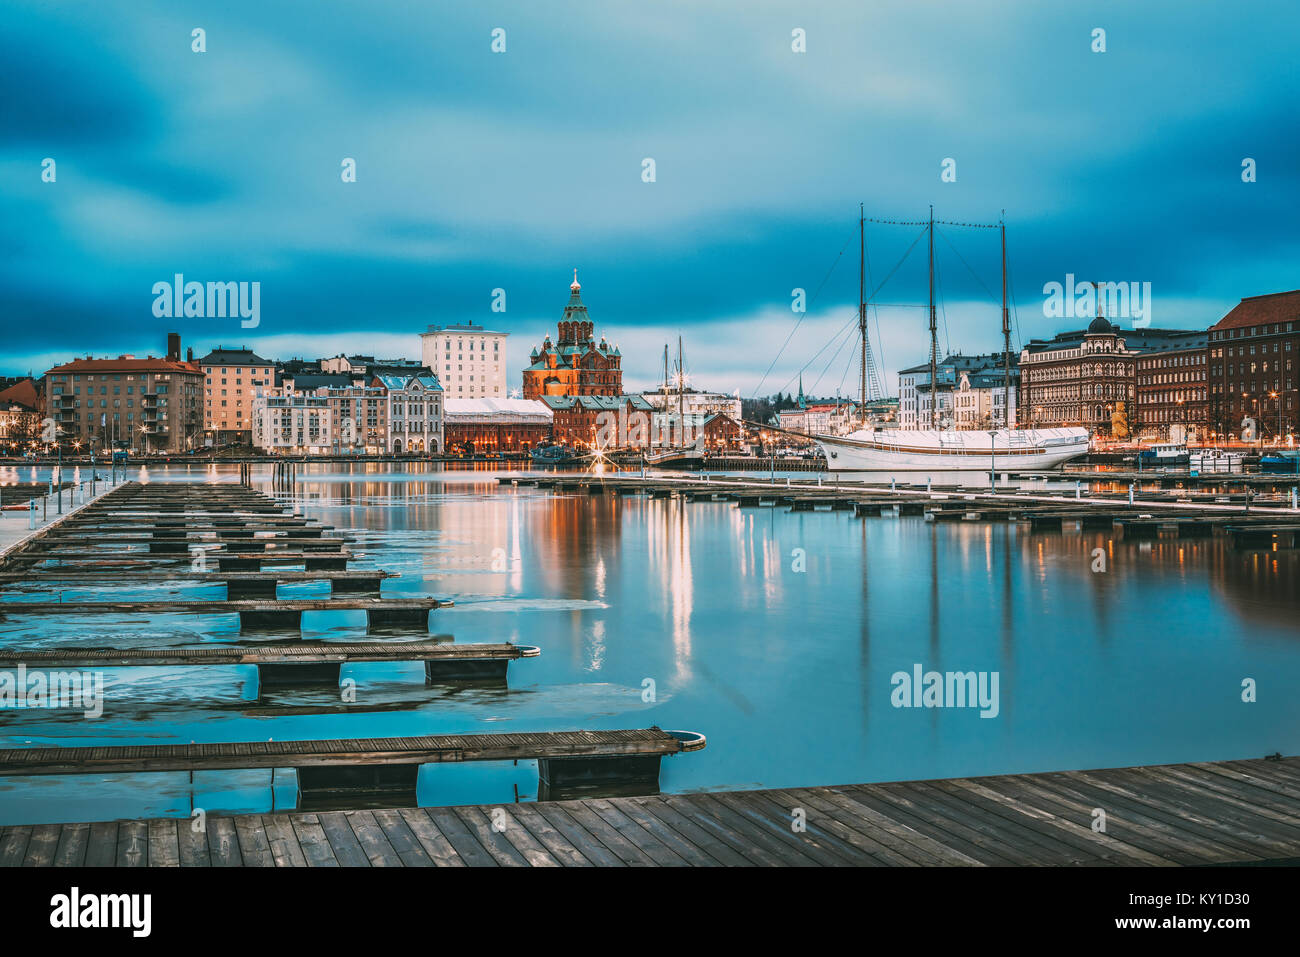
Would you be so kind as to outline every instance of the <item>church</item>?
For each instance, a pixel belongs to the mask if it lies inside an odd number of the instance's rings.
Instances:
[[[523,370],[523,398],[538,399],[548,396],[581,395],[618,396],[622,394],[621,354],[616,346],[611,346],[602,335],[598,343],[594,338],[594,327],[580,295],[581,288],[575,268],[570,298],[558,325],[556,340],[547,335],[540,347],[534,347],[530,355],[530,364]]]

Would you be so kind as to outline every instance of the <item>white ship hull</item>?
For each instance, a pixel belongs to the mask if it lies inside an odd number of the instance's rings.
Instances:
[[[1090,437],[1084,428],[1032,430],[999,430],[992,435],[986,431],[882,431],[862,430],[843,437],[820,435],[811,436],[821,446],[831,471],[915,472],[937,472],[1031,470],[1059,469],[1065,462],[1088,453]]]

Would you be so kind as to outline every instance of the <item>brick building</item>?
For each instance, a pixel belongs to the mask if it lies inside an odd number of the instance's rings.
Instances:
[[[1300,357],[1300,290],[1244,298],[1209,330],[1207,343],[1209,373],[1208,420],[1210,430],[1218,436],[1241,433],[1244,418],[1255,418],[1258,435],[1267,442],[1295,433],[1297,406],[1296,360]]]
[[[622,448],[649,444],[655,416],[659,414],[643,396],[548,395],[540,398],[553,415],[552,435],[555,442],[580,447]]]
[[[253,436],[253,400],[259,389],[272,386],[274,377],[274,363],[245,348],[230,349],[220,346],[197,361],[205,375],[204,414],[205,441],[218,446],[229,444],[251,445]]]
[[[1154,442],[1204,440],[1208,422],[1208,390],[1207,337],[1206,333],[1189,333],[1182,337],[1172,337],[1155,347],[1138,355],[1136,377],[1136,402],[1133,431],[1136,438]]]
[[[78,442],[98,448],[129,448],[142,452],[182,452],[202,443],[204,374],[199,364],[180,358],[180,338],[174,333],[168,336],[168,354],[164,357],[121,355],[114,359],[80,359],[54,367],[46,373],[49,414],[57,424],[61,444]]]
[[[546,336],[540,347],[535,347],[530,354],[530,364],[523,370],[523,398],[538,399],[546,396],[589,395],[617,397],[622,394],[621,354],[616,346],[611,346],[602,335],[598,343],[594,338],[594,327],[580,296],[580,289],[575,268],[570,299],[558,324],[556,341]]]
[[[475,399],[449,399],[445,400],[445,430],[446,451],[451,454],[525,451],[542,444],[552,436],[552,413],[545,403],[536,400],[479,398]]]
[[[1030,340],[1021,351],[1019,413],[1028,428],[1085,427],[1095,434],[1121,439],[1130,437],[1134,428],[1142,428],[1141,411],[1136,411],[1138,362],[1141,355],[1194,347],[1196,339],[1205,335],[1195,331],[1146,328],[1126,330],[1099,316],[1085,330],[1062,333],[1049,340]]]

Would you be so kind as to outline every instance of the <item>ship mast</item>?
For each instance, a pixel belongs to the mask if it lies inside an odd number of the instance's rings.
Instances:
[[[934,227],[933,208],[931,204],[928,229],[929,275],[929,325],[931,337],[929,379],[931,398],[931,429],[938,429],[937,341],[937,321],[935,299],[934,254]]]
[[[860,419],[865,425],[867,400],[867,378],[868,336],[865,297],[865,218],[863,204],[860,204],[860,254],[859,287],[860,291],[859,302],[859,325],[861,344],[860,388]]]
[[[1002,328],[1004,343],[1004,427],[1008,429],[1012,428],[1010,418],[1009,395],[1011,374],[1010,343],[1010,330],[1008,304],[1007,269],[1005,231],[1005,210],[999,224],[1001,241],[1002,271]]]
[[[684,414],[684,368],[682,350],[682,338],[679,334],[678,379],[679,419],[679,434],[682,447],[686,447],[686,438]]]

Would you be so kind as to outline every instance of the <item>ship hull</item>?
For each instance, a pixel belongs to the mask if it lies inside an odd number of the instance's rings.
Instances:
[[[1030,471],[1053,470],[1089,451],[1088,433],[1081,429],[1057,429],[1011,433],[1002,432],[990,442],[989,433],[902,433],[898,436],[880,439],[861,433],[846,437],[813,436],[824,452],[830,471],[908,472],[978,472],[1019,470]]]
[[[646,453],[645,462],[648,467],[681,470],[700,470],[703,465],[704,455],[703,451],[693,449],[675,450],[657,453]]]

